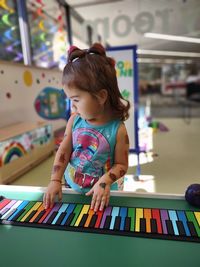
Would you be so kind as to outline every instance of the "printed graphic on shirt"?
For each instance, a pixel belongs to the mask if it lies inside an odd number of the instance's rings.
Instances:
[[[94,129],[84,128],[77,128],[73,133],[73,151],[70,162],[76,168],[76,172],[81,173],[86,173],[91,176],[96,177],[101,177],[104,173],[110,169],[111,165],[111,161],[110,156],[111,152],[109,143],[103,134]]]

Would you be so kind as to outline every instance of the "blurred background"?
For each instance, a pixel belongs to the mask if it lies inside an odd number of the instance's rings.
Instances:
[[[129,161],[129,170],[123,185],[124,190],[166,193],[183,193],[189,184],[200,182],[199,168],[200,162],[199,152],[200,148],[200,20],[200,5],[199,0],[115,0],[109,1],[105,0],[37,0],[17,1],[5,0],[0,2],[0,58],[2,66],[9,64],[37,69],[45,75],[56,72],[55,78],[47,79],[47,83],[55,84],[61,89],[59,81],[61,71],[66,63],[67,51],[72,44],[82,48],[86,48],[95,42],[101,42],[106,48],[137,45],[138,83],[139,116],[138,118],[140,147],[139,162],[136,154],[130,154]],[[2,179],[2,183],[37,185],[47,186],[50,175],[54,155],[38,165],[13,179],[6,181]],[[7,101],[13,97],[14,93],[5,83],[5,70],[1,66],[0,95],[0,101],[10,105]],[[4,128],[15,122],[12,114],[0,109],[0,127]],[[53,129],[53,135],[56,141],[62,137],[62,130],[66,123],[63,119],[58,118],[59,122]],[[21,95],[21,107],[27,101]],[[34,82],[41,85],[40,78]],[[14,84],[21,84],[15,79]],[[24,111],[25,114],[28,109],[28,105]],[[6,141],[4,136],[1,141]],[[4,168],[2,162],[0,168]],[[52,122],[47,118],[47,122]]]

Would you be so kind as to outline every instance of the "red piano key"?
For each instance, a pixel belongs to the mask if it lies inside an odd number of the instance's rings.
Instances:
[[[38,223],[42,223],[43,221],[51,211],[52,209],[53,208],[50,208],[46,209],[46,211],[39,221]]]
[[[157,227],[158,233],[162,234],[162,227],[161,222],[160,213],[159,209],[152,209],[152,218],[155,219],[156,219],[157,223]]]
[[[101,217],[102,219],[103,213],[105,211],[99,211],[99,209],[96,213],[97,217],[98,215],[97,220],[95,226],[95,228],[99,228],[101,221]]]
[[[11,200],[9,199],[3,199],[3,200],[0,204],[0,210],[6,206]]]

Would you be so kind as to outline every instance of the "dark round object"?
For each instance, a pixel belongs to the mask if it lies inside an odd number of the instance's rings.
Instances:
[[[191,184],[187,189],[185,193],[185,198],[188,203],[192,205],[200,208],[200,184]]]

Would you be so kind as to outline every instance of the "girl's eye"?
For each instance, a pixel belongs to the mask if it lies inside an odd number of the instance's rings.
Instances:
[[[77,99],[73,99],[73,102],[77,102],[76,103],[80,101]]]

